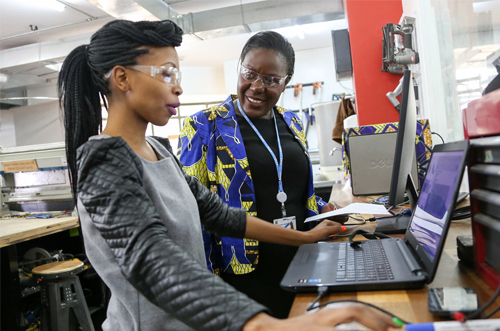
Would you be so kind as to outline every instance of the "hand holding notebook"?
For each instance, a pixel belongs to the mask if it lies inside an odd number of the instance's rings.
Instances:
[[[318,221],[327,218],[339,215],[348,214],[362,214],[385,215],[391,215],[386,209],[383,205],[370,204],[364,203],[353,203],[348,206],[314,216],[305,219],[304,223],[312,221]]]

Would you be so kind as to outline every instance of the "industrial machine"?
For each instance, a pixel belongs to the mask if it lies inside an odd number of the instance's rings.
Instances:
[[[408,23],[405,18],[403,25],[388,23],[382,28],[383,32],[383,67],[381,71],[397,74],[403,74],[404,70],[408,69],[408,65],[419,64],[419,55],[414,49],[412,41],[413,23]],[[402,93],[402,77],[398,85],[394,91],[390,91],[386,95],[390,102],[399,112],[400,108],[400,103],[397,97]],[[416,95],[416,99],[418,99],[418,92]]]
[[[404,70],[408,68],[407,66],[411,64],[415,64],[419,63],[419,56],[417,52],[413,50],[412,39],[413,25],[406,23],[402,25],[387,23],[385,27],[382,27],[383,33],[383,67],[381,71],[397,74],[403,74]]]
[[[0,148],[0,215],[16,212],[33,212],[73,210],[74,206],[72,191],[66,159],[65,144],[62,142],[27,146],[6,148]]]
[[[399,113],[400,109],[400,103],[398,99],[396,98],[401,94],[402,90],[403,83],[403,76],[400,80],[398,85],[395,90],[386,94],[387,97],[391,103],[397,110]]]
[[[403,78],[401,78],[398,85],[394,91],[391,91],[386,94],[387,97],[391,103],[396,109],[399,113],[400,109],[400,103],[397,97],[401,95],[402,91],[402,89],[403,83],[402,85]],[[415,86],[415,81],[412,76],[412,86],[414,90],[415,96],[415,100],[417,104],[417,115],[419,112],[418,100],[419,98],[418,89],[416,85]]]

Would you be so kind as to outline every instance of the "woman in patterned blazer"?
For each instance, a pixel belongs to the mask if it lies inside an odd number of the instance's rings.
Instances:
[[[200,182],[215,192],[230,206],[245,208],[249,214],[280,226],[288,227],[301,231],[307,230],[317,224],[304,223],[305,218],[335,209],[332,203],[328,204],[315,194],[313,186],[313,174],[302,123],[294,113],[276,105],[294,71],[295,54],[291,44],[280,34],[270,31],[257,33],[249,39],[241,52],[237,91],[238,95],[231,95],[222,104],[199,112],[186,119],[180,136],[178,154],[186,172],[198,178]],[[218,237],[204,232],[204,243],[208,267],[231,285],[272,310],[274,316],[286,319],[295,295],[281,290],[279,284],[296,251],[296,247],[259,242],[255,240]]]

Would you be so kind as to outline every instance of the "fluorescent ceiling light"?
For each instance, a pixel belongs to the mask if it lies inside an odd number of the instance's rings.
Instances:
[[[63,63],[56,63],[58,64],[53,64],[45,65],[45,67],[58,72],[61,70],[62,64]]]
[[[304,39],[305,37],[304,31],[303,31],[301,26],[299,25],[295,25],[291,26],[275,29],[274,30],[289,39],[291,39],[297,37],[300,39]]]
[[[321,35],[324,35],[326,31],[330,35],[330,31],[340,29],[347,29],[347,22],[344,18],[340,20],[312,23],[306,24],[296,25],[274,29],[273,30],[281,34],[287,38],[291,39],[296,37],[300,39],[305,39],[305,36],[310,37]]]
[[[20,0],[23,2],[28,5],[33,6],[41,7],[55,10],[61,12],[63,12],[66,6],[62,3],[56,0]]]
[[[296,32],[298,37],[300,38],[298,39],[304,39],[305,37],[304,33],[300,25],[296,25],[293,27],[295,27],[297,32]]]

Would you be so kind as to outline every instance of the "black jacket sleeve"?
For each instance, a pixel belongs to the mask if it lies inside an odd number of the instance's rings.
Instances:
[[[94,224],[108,244],[114,254],[123,274],[135,288],[153,303],[193,328],[199,330],[239,330],[251,317],[266,309],[231,287],[194,260],[172,241],[153,204],[142,185],[142,164],[139,158],[130,148],[122,138],[109,138],[89,141],[78,149],[78,196]],[[216,212],[208,211],[211,216],[216,217]]]
[[[208,232],[215,233],[220,236],[226,236],[236,238],[243,238],[246,230],[246,211],[243,209],[231,207],[224,203],[219,196],[200,183],[196,177],[185,174],[181,162],[175,157],[178,165],[184,174],[187,182],[197,202],[200,216],[204,229]],[[167,138],[157,137],[153,137],[166,147],[172,155],[176,155],[172,151],[170,143]]]

